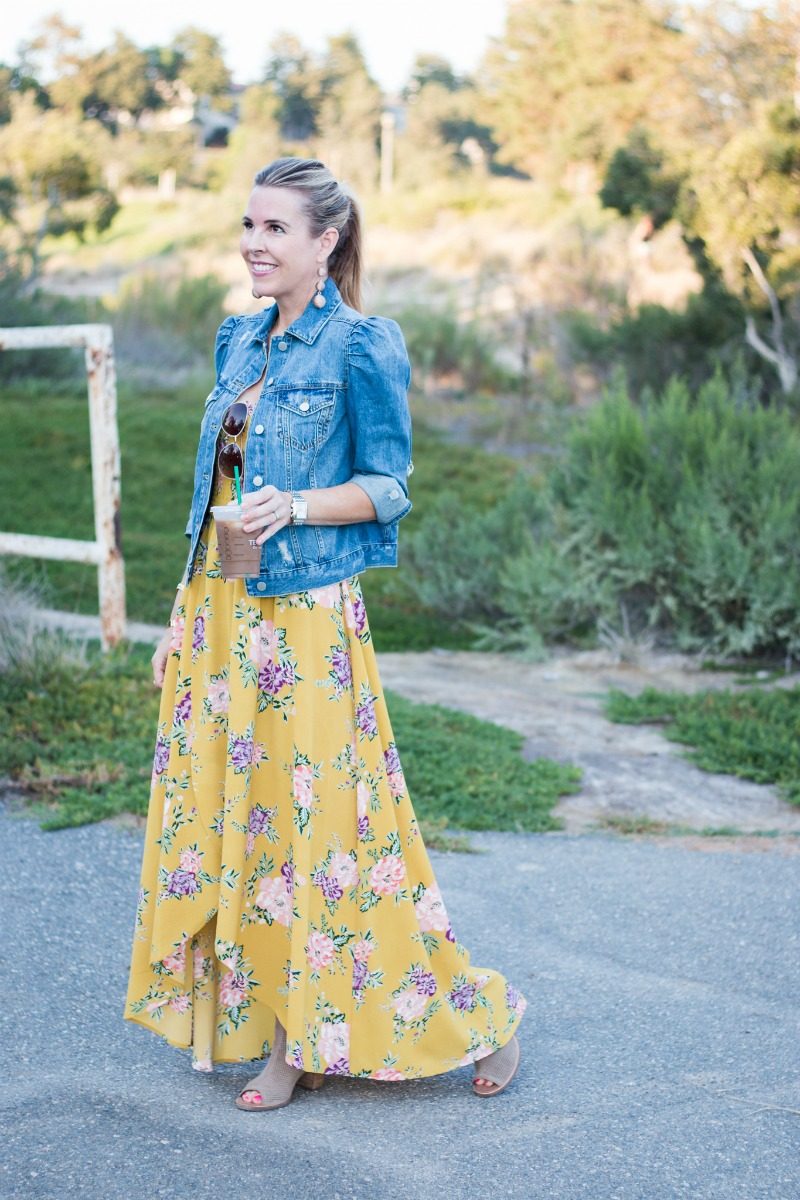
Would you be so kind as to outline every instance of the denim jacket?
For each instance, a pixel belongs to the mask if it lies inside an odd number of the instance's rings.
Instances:
[[[345,305],[334,282],[328,277],[324,290],[327,303],[322,309],[310,303],[298,319],[271,345],[265,381],[250,420],[244,452],[244,492],[272,484],[285,493],[330,487],[349,481],[357,483],[373,501],[377,519],[352,524],[286,526],[263,543],[259,575],[244,580],[250,596],[273,596],[333,583],[370,567],[397,566],[398,522],[411,509],[406,478],[411,474],[411,423],[407,395],[411,372],[402,334],[394,320],[366,316]],[[258,314],[227,317],[218,331],[215,348],[216,384],[205,403],[196,462],[191,510],[185,533],[191,541],[184,578],[192,577],[199,539],[210,501],[221,421],[228,406],[263,374],[268,334],[278,315],[275,304]]]

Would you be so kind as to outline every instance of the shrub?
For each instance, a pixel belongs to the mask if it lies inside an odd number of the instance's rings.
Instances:
[[[800,655],[800,548],[796,534],[800,523],[800,434],[788,412],[762,408],[740,395],[732,401],[728,383],[719,372],[693,397],[685,383],[674,379],[660,397],[648,392],[641,407],[633,404],[620,377],[572,431],[562,459],[552,468],[541,493],[503,495],[493,513],[452,514],[456,537],[434,530],[441,514],[431,513],[412,540],[409,582],[431,604],[460,621],[482,623],[482,644],[537,646],[544,639],[593,636],[601,626],[608,635],[621,620],[627,635],[652,635],[663,644],[727,656],[778,652],[793,657]],[[463,582],[470,558],[471,549],[474,576]]]
[[[123,285],[115,309],[111,314],[117,354],[123,361],[159,371],[207,363],[217,329],[225,315],[223,305],[228,287],[215,276],[209,274],[192,277],[149,272],[130,279]]]

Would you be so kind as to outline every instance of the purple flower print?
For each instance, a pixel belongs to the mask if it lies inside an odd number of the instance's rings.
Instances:
[[[293,895],[294,883],[294,868],[292,864],[284,861],[279,872],[285,881],[287,893],[291,896]]]
[[[166,739],[159,735],[157,738],[154,757],[153,770],[155,774],[160,775],[167,769],[169,758],[169,743]]]
[[[176,896],[192,895],[199,891],[200,886],[197,881],[195,874],[177,867],[169,875],[167,883],[167,895]]]
[[[507,1006],[511,1009],[515,1009],[520,999],[520,994],[517,988],[510,984],[507,984],[505,997]]]
[[[352,685],[352,667],[350,658],[347,651],[340,647],[334,648],[331,657],[332,667],[338,684],[341,689],[348,688]]]
[[[448,994],[448,998],[454,1007],[463,1011],[471,1011],[475,1003],[475,996],[476,988],[475,984],[465,982],[452,990]]]
[[[402,769],[398,750],[395,742],[390,742],[389,747],[384,752],[384,756],[386,767],[387,774],[395,774],[401,772]]]
[[[329,876],[324,871],[317,871],[313,876],[313,881],[316,886],[320,887],[326,900],[340,900],[343,894],[343,890],[341,885],[336,878]]]
[[[356,707],[356,718],[359,729],[368,736],[373,737],[377,732],[377,724],[374,706],[374,701],[371,696]]]
[[[250,766],[258,764],[262,760],[264,748],[262,744],[255,742],[251,734],[243,737],[230,736],[229,753],[231,763],[236,771],[241,771]]]
[[[357,825],[357,831],[359,839],[364,840],[369,829],[369,817],[365,815],[358,818]]]
[[[349,1072],[349,1064],[347,1058],[342,1057],[325,1067],[324,1075],[347,1075]]]
[[[248,832],[256,835],[264,833],[270,825],[274,814],[274,810],[264,808],[257,804],[250,812],[248,823]]]
[[[412,970],[410,978],[411,982],[415,984],[416,990],[418,994],[431,996],[435,994],[436,990],[436,980],[434,975],[430,972],[426,972],[421,966],[417,966]]]
[[[258,677],[258,687],[269,695],[276,695],[282,688],[294,685],[295,681],[294,666],[290,663],[277,663],[269,661],[260,669]]]
[[[301,1047],[297,1043],[292,1053],[292,1062],[291,1064],[295,1069],[302,1070],[304,1066]]]
[[[197,652],[203,644],[205,639],[205,618],[203,614],[199,614],[195,618],[193,626],[192,647],[193,652]]]
[[[356,633],[360,636],[366,626],[366,608],[363,599],[359,597],[353,597],[352,603],[354,616],[356,625]]]
[[[368,969],[367,962],[362,960],[358,960],[354,962],[353,973],[353,982],[352,987],[353,993],[359,993],[364,987],[368,974]]]
[[[192,712],[192,706],[191,691],[187,691],[181,699],[175,706],[174,711],[174,722],[181,725],[191,718]]]
[[[449,924],[445,934],[445,939],[455,944],[456,938],[452,928]]]

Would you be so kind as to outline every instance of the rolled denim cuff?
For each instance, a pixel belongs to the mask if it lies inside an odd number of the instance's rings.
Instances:
[[[351,476],[350,482],[356,483],[364,490],[371,500],[375,509],[377,521],[381,524],[388,524],[398,520],[407,514],[413,505],[395,478],[391,476],[375,474],[356,473]]]
[[[192,529],[192,520],[191,515],[185,529],[185,537],[191,537]]]

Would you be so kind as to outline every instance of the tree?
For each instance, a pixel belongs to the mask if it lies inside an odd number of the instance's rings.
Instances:
[[[218,101],[229,91],[231,84],[231,74],[225,62],[219,38],[190,25],[174,38],[173,49],[178,58],[178,75],[198,98],[203,97]]]
[[[378,168],[378,139],[382,101],[380,89],[371,76],[359,44],[351,33],[329,38],[326,52],[320,65],[320,99],[316,119],[319,154],[331,168],[335,175],[345,177],[354,187],[366,189],[374,187]]]
[[[266,64],[263,83],[271,85],[279,104],[279,119],[282,137],[290,141],[305,141],[317,132],[317,114],[320,97],[319,73],[312,60],[310,53],[294,35],[282,32],[272,41],[270,48],[270,56]]]
[[[698,163],[683,200],[684,219],[703,240],[710,258],[718,265],[729,290],[740,298],[746,310],[745,338],[750,346],[774,367],[784,394],[792,391],[797,383],[799,342],[797,328],[800,311],[800,112],[787,100],[777,103],[761,102],[754,125],[737,131],[702,171]]]
[[[668,10],[657,0],[511,0],[505,34],[488,53],[480,77],[492,127],[500,147],[499,158],[529,174],[559,178],[568,163],[589,162],[603,168],[636,125],[668,126],[689,97],[690,88],[681,75],[684,47],[682,36],[671,20]]]
[[[116,198],[103,184],[101,165],[108,153],[108,134],[95,124],[90,130],[85,123],[55,109],[41,111],[31,96],[12,97],[12,118],[0,131],[0,175],[5,177],[5,206],[18,233],[18,250],[30,261],[29,282],[33,283],[39,274],[42,242],[47,235],[59,237],[70,231],[82,238],[89,227],[100,231],[108,227],[118,209]]]

